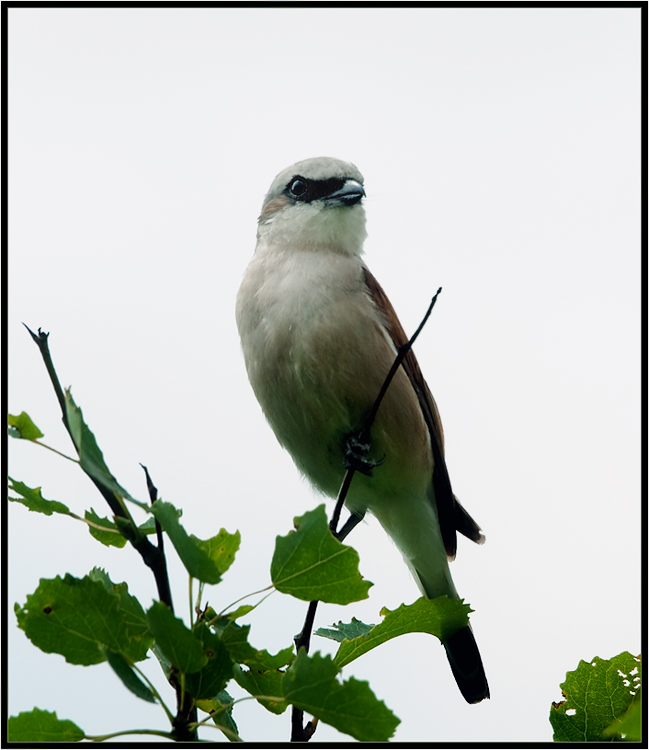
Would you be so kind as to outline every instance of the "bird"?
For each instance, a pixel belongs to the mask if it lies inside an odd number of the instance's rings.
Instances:
[[[372,425],[369,443],[362,443],[362,427],[397,353],[409,340],[387,296],[362,259],[366,228],[364,177],[353,163],[330,157],[318,157],[299,161],[278,174],[266,194],[259,217],[255,251],[245,271],[236,299],[236,320],[249,381],[268,423],[299,469],[317,491],[336,498],[347,467],[358,469],[344,502],[351,514],[346,533],[369,511],[396,544],[424,597],[459,599],[448,565],[456,556],[458,531],[476,543],[485,542],[480,528],[454,496],[444,458],[444,437],[439,411],[412,350],[406,356],[390,384]],[[490,695],[481,656],[469,624],[442,642],[458,687],[467,703],[478,703]]]

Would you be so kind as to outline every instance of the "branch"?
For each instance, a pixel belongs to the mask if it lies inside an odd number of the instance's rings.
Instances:
[[[370,445],[370,433],[381,403],[394,376],[430,317],[438,296],[442,290],[441,286],[432,299],[425,315],[415,332],[406,344],[401,345],[397,350],[397,355],[385,379],[377,397],[366,419],[360,434],[360,442]],[[356,469],[350,466],[347,470],[337,498],[336,504],[330,525],[332,532],[335,536],[343,505]]]
[[[170,608],[172,612],[174,611],[165,555],[162,529],[157,519],[155,523],[157,539],[157,548],[149,543],[151,547],[156,553],[156,558],[154,562],[155,567],[152,571],[156,579],[156,583],[158,588],[159,600],[166,604]],[[158,496],[158,492],[151,479],[146,466],[140,464],[145,473],[148,490],[151,504],[155,502]]]
[[[442,288],[440,287],[432,299],[425,315],[417,329],[407,343],[398,347],[396,357],[388,373],[360,432],[360,442],[370,446],[370,432],[382,401],[399,367],[407,355],[429,318]],[[338,525],[343,506],[356,469],[352,466],[348,466],[336,502],[333,514],[329,526],[332,533],[339,541],[343,540],[364,517],[365,511],[360,514],[354,511],[339,532]],[[303,726],[303,711],[292,706],[292,725],[291,742],[307,742],[315,732],[316,726],[315,719]],[[308,654],[310,642],[318,601],[310,601],[302,631],[294,639],[297,651],[302,646]]]
[[[416,331],[407,343],[398,347],[398,353],[388,374],[369,414],[361,434],[365,438],[369,441],[370,431],[383,398],[396,372],[415,342],[429,318],[435,305],[438,295],[442,292],[441,286],[433,297],[425,315]]]
[[[49,376],[53,386],[62,412],[64,424],[69,434],[71,435],[68,423],[65,402],[65,397],[56,373],[51,356],[49,351],[48,340],[49,333],[45,333],[38,329],[38,334],[33,333],[25,323],[23,324],[30,334],[32,338],[39,348],[41,355],[43,359]]]
[[[48,344],[49,333],[44,333],[39,327],[38,334],[33,333],[27,325],[23,324],[29,332],[39,349],[58,400],[62,413],[62,421],[79,456],[79,451],[73,437],[67,417],[66,400],[53,364]],[[108,490],[90,475],[86,473],[102,495],[115,515],[130,521],[133,529],[135,525],[126,510],[112,492]],[[132,542],[135,535],[131,531],[130,537],[127,529],[124,535]]]
[[[177,669],[172,667],[169,676],[169,682],[176,691],[176,716],[172,719],[173,737],[178,741],[194,741],[198,740],[197,729],[197,711],[193,698],[185,690]],[[159,570],[163,591],[159,590],[160,600],[167,604],[172,612],[174,612],[164,550],[164,539],[161,525],[156,518],[157,550],[160,554]],[[151,505],[157,500],[158,492],[152,481],[146,466],[140,464],[145,473]]]
[[[138,552],[147,566],[151,569],[155,579],[160,601],[165,603],[173,609],[169,582],[166,567],[166,562],[163,550],[154,546],[137,528],[128,511],[116,495],[106,488],[83,469],[107,502],[116,519],[116,523],[121,532]],[[42,332],[39,327],[37,335],[24,324],[39,349],[61,408],[63,423],[79,456],[79,452],[70,428],[67,417],[65,396],[56,372],[49,349],[48,340],[49,333]]]
[[[155,579],[159,600],[168,606],[174,612],[163,541],[162,528],[156,519],[157,548],[138,529],[126,508],[116,495],[96,480],[81,467],[105,499],[113,512],[119,530],[139,553],[147,567],[151,569]],[[196,741],[197,731],[189,726],[197,721],[197,712],[192,698],[183,688],[176,671],[172,669],[168,680],[176,690],[177,700],[177,714],[173,721],[173,738],[179,741]],[[43,333],[39,327],[38,334],[34,333],[25,325],[39,349],[58,399],[63,417],[63,422],[78,454],[79,450],[72,434],[67,417],[65,397],[56,372],[49,349],[48,340],[49,333]],[[151,504],[155,502],[158,494],[146,467],[141,465],[144,470]]]

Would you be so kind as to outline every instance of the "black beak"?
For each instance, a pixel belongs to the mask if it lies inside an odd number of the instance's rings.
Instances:
[[[340,189],[326,196],[324,199],[326,203],[336,203],[348,206],[356,204],[365,196],[365,192],[361,183],[348,178]]]

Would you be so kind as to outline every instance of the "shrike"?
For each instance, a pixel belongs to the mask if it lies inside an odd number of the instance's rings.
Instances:
[[[424,596],[458,598],[448,564],[456,555],[457,531],[478,543],[485,541],[480,529],[453,495],[444,459],[444,440],[439,413],[412,350],[400,366],[382,402],[371,431],[371,448],[365,457],[357,455],[357,437],[400,347],[408,339],[387,296],[362,260],[365,225],[363,176],[353,164],[324,156],[298,162],[277,175],[267,194],[259,218],[256,249],[237,294],[236,315],[248,376],[259,403],[279,441],[317,490],[336,498],[347,466],[351,463],[361,471],[354,476],[345,504],[358,520],[369,510],[399,548]],[[453,674],[464,698],[472,704],[490,696],[480,655],[470,627],[464,627],[444,643]]]

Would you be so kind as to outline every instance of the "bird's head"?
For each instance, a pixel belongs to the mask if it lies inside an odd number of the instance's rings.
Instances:
[[[259,220],[258,241],[289,250],[327,249],[350,254],[360,254],[365,236],[365,212],[361,201],[365,195],[362,175],[353,164],[331,157],[318,157],[298,162],[281,172],[274,180],[265,198]]]

